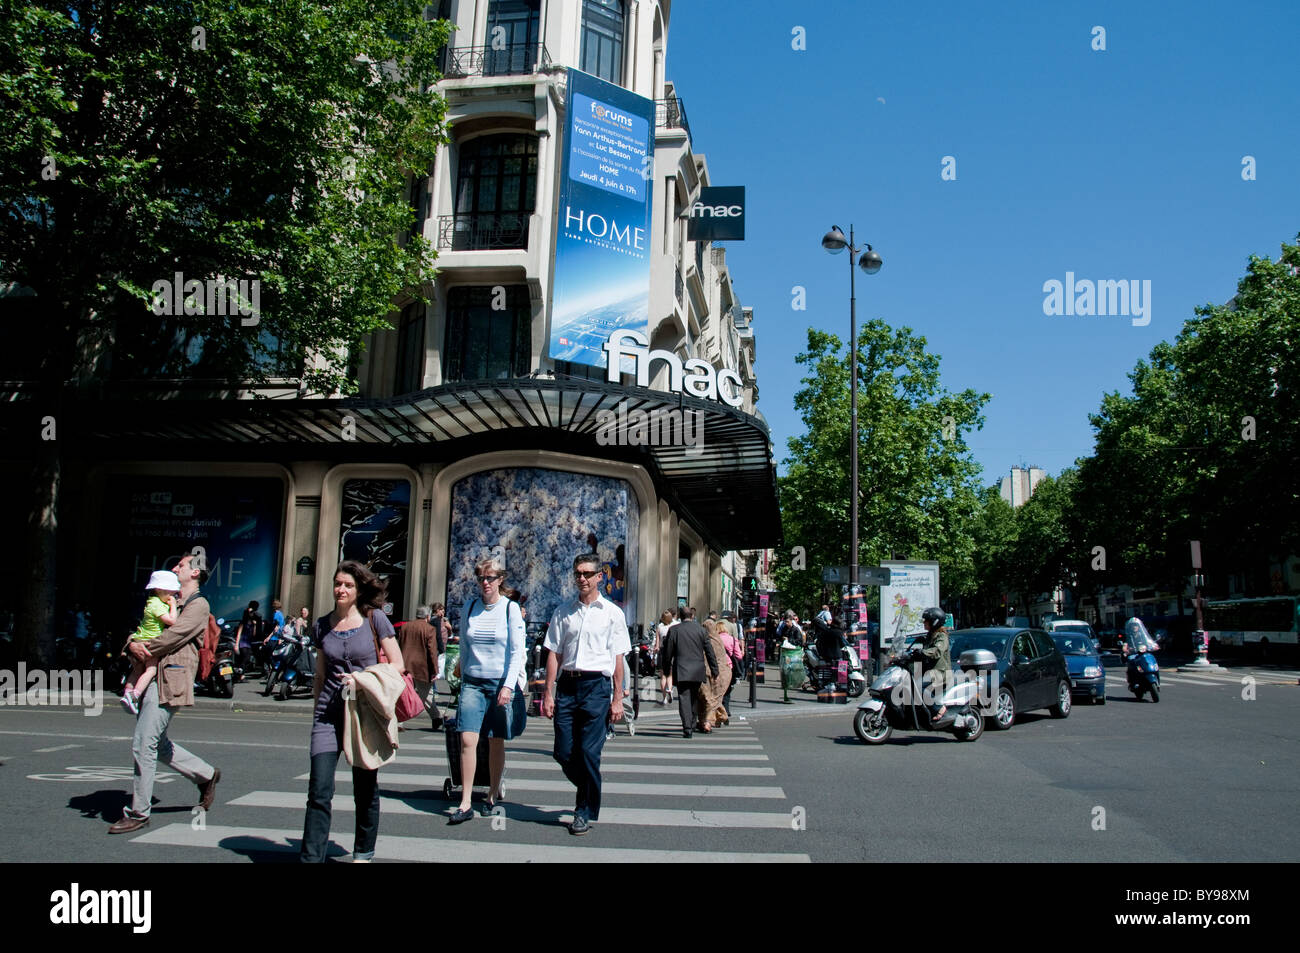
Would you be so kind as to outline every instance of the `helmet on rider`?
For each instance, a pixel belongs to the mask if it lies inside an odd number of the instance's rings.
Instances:
[[[926,627],[927,631],[931,631],[944,623],[946,619],[946,614],[939,607],[931,607],[924,610],[922,614],[922,620]]]

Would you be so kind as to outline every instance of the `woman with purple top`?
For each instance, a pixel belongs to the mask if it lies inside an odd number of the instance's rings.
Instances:
[[[309,789],[300,858],[303,862],[324,862],[328,846],[336,770],[342,747],[345,692],[350,692],[353,674],[378,663],[377,645],[381,645],[388,661],[401,671],[403,664],[394,629],[382,609],[387,585],[359,562],[343,561],[334,574],[335,610],[317,619],[311,637],[319,651],[314,686],[315,703],[311,735]],[[352,767],[352,775],[356,817],[353,862],[369,862],[374,854],[379,818],[378,771]]]
[[[505,741],[523,733],[526,720],[524,699],[525,625],[519,604],[501,594],[505,573],[503,563],[489,558],[474,567],[482,596],[471,601],[460,646],[459,666],[462,682],[456,719],[461,741],[462,793],[459,808],[449,817],[449,824],[460,824],[472,818],[472,789],[477,760],[477,746],[480,732],[488,732],[490,787],[483,813],[489,816],[499,800],[505,761]]]

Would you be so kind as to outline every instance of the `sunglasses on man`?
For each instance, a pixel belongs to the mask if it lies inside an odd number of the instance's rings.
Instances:
[[[574,573],[575,578],[584,579],[588,579],[600,575],[601,570],[589,571],[585,571],[575,570]]]

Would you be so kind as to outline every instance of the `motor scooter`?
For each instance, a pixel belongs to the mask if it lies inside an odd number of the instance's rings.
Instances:
[[[316,669],[318,652],[315,646],[305,634],[301,637],[285,634],[283,638],[287,644],[288,653],[280,669],[276,693],[277,700],[287,700],[300,690],[312,690]]]
[[[868,682],[855,646],[849,645],[841,647],[839,655],[835,660],[827,661],[821,658],[813,644],[810,642],[804,646],[804,659],[807,676],[812,691],[816,692],[825,685],[835,681],[834,675],[830,680],[820,680],[817,675],[817,667],[829,664],[833,665],[840,660],[846,660],[848,664],[848,679],[847,692],[849,697],[856,698],[861,696],[867,688]]]
[[[196,691],[207,695],[224,698],[233,698],[233,688],[236,678],[236,670],[233,662],[234,646],[233,627],[223,619],[216,619],[220,632],[215,652],[215,659],[207,678],[197,680],[195,684]]]
[[[860,740],[869,745],[879,745],[887,741],[894,730],[935,731],[950,732],[960,741],[975,741],[984,733],[984,719],[979,700],[980,680],[997,669],[997,659],[990,650],[974,649],[962,653],[957,666],[963,674],[962,680],[944,691],[937,703],[948,708],[940,720],[934,722],[915,673],[907,664],[920,658],[917,653],[895,654],[883,672],[871,685],[868,698],[859,704],[853,723],[855,733]],[[897,647],[901,652],[901,640]]]
[[[1159,644],[1150,636],[1141,620],[1133,617],[1126,623],[1124,640],[1122,650],[1127,660],[1127,680],[1129,689],[1140,702],[1145,692],[1149,692],[1153,703],[1159,703],[1160,684],[1159,667],[1153,653],[1159,649]]]

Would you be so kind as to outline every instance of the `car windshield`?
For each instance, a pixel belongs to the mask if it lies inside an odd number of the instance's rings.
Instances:
[[[1065,635],[1053,633],[1052,638],[1057,648],[1064,655],[1088,656],[1093,655],[1094,651],[1091,640],[1085,635]]]
[[[1052,629],[1052,634],[1077,634],[1092,638],[1092,633],[1090,626],[1083,624],[1065,624],[1067,625],[1055,624]]]
[[[1001,633],[978,634],[974,633],[959,633],[950,640],[950,656],[954,659],[958,659],[963,652],[973,649],[989,649],[996,657],[1001,658],[1006,644],[1007,636]]]

